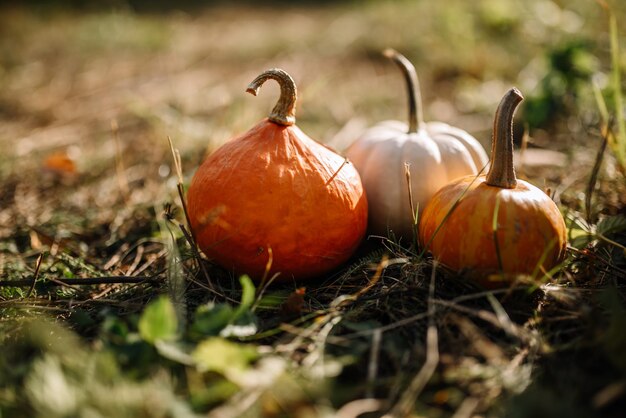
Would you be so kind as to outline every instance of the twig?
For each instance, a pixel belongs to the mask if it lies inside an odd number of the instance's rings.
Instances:
[[[487,299],[491,305],[498,321],[502,326],[506,330],[514,330],[515,326],[511,320],[508,314],[502,305],[493,294],[487,294]]]
[[[36,265],[32,281],[32,283],[25,297],[25,298],[29,298],[31,295],[35,287],[39,274],[43,259],[43,253],[40,253],[36,261]]]
[[[473,416],[474,412],[479,405],[479,399],[472,397],[468,397],[463,400],[461,404],[455,412],[452,418],[469,418]]]
[[[370,398],[366,398],[364,399],[358,399],[347,403],[337,410],[335,416],[338,418],[356,418],[364,414],[379,411],[383,408],[384,402],[381,400]]]
[[[125,274],[125,275],[129,276],[133,276],[136,269],[141,261],[144,251],[145,251],[143,245],[139,245],[136,252],[135,257],[130,267],[129,266]]]
[[[166,250],[165,248],[160,251],[153,257],[149,258],[145,262],[132,272],[132,276],[137,276],[142,273],[158,260],[165,256],[167,252],[167,248]]]
[[[375,274],[365,287],[362,288],[353,295],[355,300],[359,298],[366,293],[376,285],[379,281],[381,277],[383,272],[389,265],[389,259],[387,255],[382,255],[381,259],[376,268]]]
[[[626,270],[622,269],[599,255],[586,250],[580,250],[576,248],[572,247],[568,247],[568,251],[574,252],[581,256],[589,257],[593,261],[597,260],[608,269],[603,273],[610,274],[616,277],[621,278],[626,278]]]
[[[530,340],[530,335],[527,330],[519,326],[512,322],[506,323],[502,323],[496,314],[483,309],[477,310],[452,302],[446,300],[438,299],[434,301],[435,304],[451,308],[461,312],[469,314],[477,317],[503,330],[508,334],[515,337],[521,341],[526,341]]]
[[[156,277],[141,277],[119,276],[109,276],[107,277],[88,278],[68,279],[48,279],[44,282],[48,285],[59,286],[85,285],[108,284],[123,284],[160,283],[162,280]],[[36,275],[33,279],[13,280],[4,280],[0,281],[0,287],[20,287],[33,286],[37,279]]]
[[[307,369],[316,377],[324,379],[328,377],[325,365],[326,346],[329,336],[333,329],[343,318],[341,315],[337,314],[331,316],[329,320],[325,322],[314,337],[313,335],[311,343],[313,347],[308,355],[302,360],[302,366]]]
[[[407,325],[425,318],[428,316],[428,312],[421,312],[421,313],[399,320],[390,324],[386,325],[376,328],[363,330],[343,335],[342,334],[342,338],[349,339],[363,336],[380,332],[384,332]]]
[[[465,301],[482,298],[490,294],[493,295],[507,293],[511,290],[508,288],[503,288],[501,289],[494,289],[482,291],[464,295],[458,296],[452,299],[451,302],[458,303]]]

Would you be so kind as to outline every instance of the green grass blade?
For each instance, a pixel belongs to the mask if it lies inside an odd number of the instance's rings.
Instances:
[[[596,80],[592,80],[592,89],[597,106],[600,113],[601,121],[603,125],[603,131],[607,128],[609,121],[609,113],[607,105],[602,93],[601,89]]]
[[[498,266],[500,271],[503,276],[504,274],[504,270],[501,255],[499,243],[497,234],[498,228],[498,217],[500,205],[500,194],[497,194],[492,220],[492,231],[494,242],[495,249],[498,262]]]
[[[623,115],[623,98],[621,88],[621,69],[620,56],[617,21],[614,15],[611,12],[610,19],[610,35],[612,71],[612,76],[614,91],[615,108],[617,120],[617,139],[615,145],[614,151],[621,166],[626,169],[626,121]]]

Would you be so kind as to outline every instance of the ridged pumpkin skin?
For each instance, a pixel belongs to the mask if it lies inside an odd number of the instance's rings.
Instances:
[[[346,155],[358,170],[367,193],[369,203],[369,231],[373,234],[386,236],[391,229],[397,237],[412,238],[413,223],[404,163],[408,163],[411,175],[411,191],[414,204],[421,212],[434,193],[454,179],[470,174],[476,174],[487,164],[488,158],[480,143],[465,131],[440,122],[424,123],[418,132],[410,133],[406,124],[396,121],[385,121],[368,130],[346,150]]]
[[[270,274],[280,272],[279,280],[304,279],[318,276],[335,268],[347,260],[357,247],[364,236],[367,223],[367,200],[358,174],[355,168],[341,156],[310,138],[294,125],[286,125],[265,119],[249,131],[225,144],[208,157],[196,172],[188,191],[188,213],[197,244],[206,255],[226,268],[259,279],[264,275],[269,258],[269,247],[273,253]]]
[[[347,157],[352,161],[359,172],[368,196],[369,206],[369,230],[372,234],[386,236],[391,230],[397,238],[401,237],[408,243],[413,236],[414,223],[407,183],[405,164],[409,167],[411,178],[411,193],[414,207],[421,212],[434,193],[449,182],[462,176],[478,173],[488,162],[487,154],[480,143],[468,133],[462,130],[440,122],[424,122],[421,110],[421,101],[417,77],[414,66],[404,56],[393,50],[385,50],[385,55],[393,60],[403,72],[409,95],[409,125],[396,121],[384,121],[369,129],[346,150]]]
[[[485,176],[467,176],[444,187],[434,195],[422,214],[419,230],[420,241],[440,262],[457,271],[467,270],[478,276],[485,276],[503,271],[509,274],[532,274],[540,263],[546,271],[557,265],[565,255],[567,241],[565,224],[557,206],[546,194],[536,187],[519,179],[515,188],[511,189],[494,187],[485,183]],[[493,230],[493,218],[498,198],[497,236],[498,250],[496,248]],[[444,221],[458,197],[462,196],[455,208]],[[502,262],[501,269],[498,260],[498,251]]]
[[[466,176],[445,186],[434,195],[422,214],[419,227],[419,240],[423,248],[429,250],[436,259],[454,270],[467,272],[470,277],[489,287],[499,287],[521,274],[530,275],[550,270],[565,258],[567,241],[565,222],[556,204],[542,191],[529,183],[516,178],[513,163],[513,140],[512,127],[514,111],[523,99],[521,93],[514,87],[503,97],[495,116],[492,145],[491,166],[486,176]],[[490,281],[490,276],[498,277],[498,281]]]

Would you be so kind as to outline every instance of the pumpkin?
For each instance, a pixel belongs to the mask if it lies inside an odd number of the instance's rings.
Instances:
[[[387,236],[391,229],[396,237],[413,238],[413,232],[415,228],[413,207],[417,207],[420,213],[434,193],[443,186],[456,178],[471,174],[475,174],[487,164],[489,158],[480,143],[468,133],[462,130],[440,122],[424,122],[418,80],[414,67],[406,57],[391,49],[386,49],[384,54],[395,62],[403,72],[408,92],[409,102],[409,125],[398,121],[385,121],[369,129],[346,150],[346,154],[359,171],[368,196],[369,208],[369,229],[371,234]],[[406,163],[411,173],[411,192],[409,195],[405,170]]]
[[[516,179],[513,163],[513,139],[512,128],[514,111],[524,98],[517,89],[513,88],[506,93],[497,110],[494,120],[490,169],[486,175],[465,177],[457,180],[444,187],[434,195],[422,214],[419,227],[419,237],[421,245],[432,253],[433,257],[454,270],[468,272],[470,276],[480,279],[481,283],[490,286],[504,284],[518,274],[530,275],[552,269],[563,259],[566,251],[566,226],[558,207],[543,191],[525,181]]]
[[[247,132],[227,142],[206,158],[193,177],[188,192],[188,214],[194,237],[200,249],[218,264],[235,272],[249,274],[252,278],[261,279],[266,274],[281,273],[282,280],[311,278],[332,270],[347,260],[357,247],[364,236],[367,224],[367,199],[358,173],[350,162],[330,149],[310,138],[295,125],[296,86],[290,75],[279,69],[271,69],[260,74],[248,87],[247,91],[255,96],[265,80],[273,79],[280,85],[280,98],[269,116]]]

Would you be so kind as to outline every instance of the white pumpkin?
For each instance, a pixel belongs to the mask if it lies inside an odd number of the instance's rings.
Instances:
[[[433,194],[446,184],[459,177],[479,173],[488,163],[488,157],[482,145],[469,133],[441,122],[424,122],[422,113],[419,85],[415,69],[408,59],[394,50],[388,49],[383,53],[400,67],[406,79],[409,97],[409,124],[397,121],[384,121],[369,129],[346,150],[346,155],[359,172],[368,197],[369,209],[369,234],[388,236],[392,230],[396,238],[402,237],[405,244],[412,241],[414,227],[405,169],[405,164],[409,165],[411,177],[411,191],[414,208],[422,210]]]

